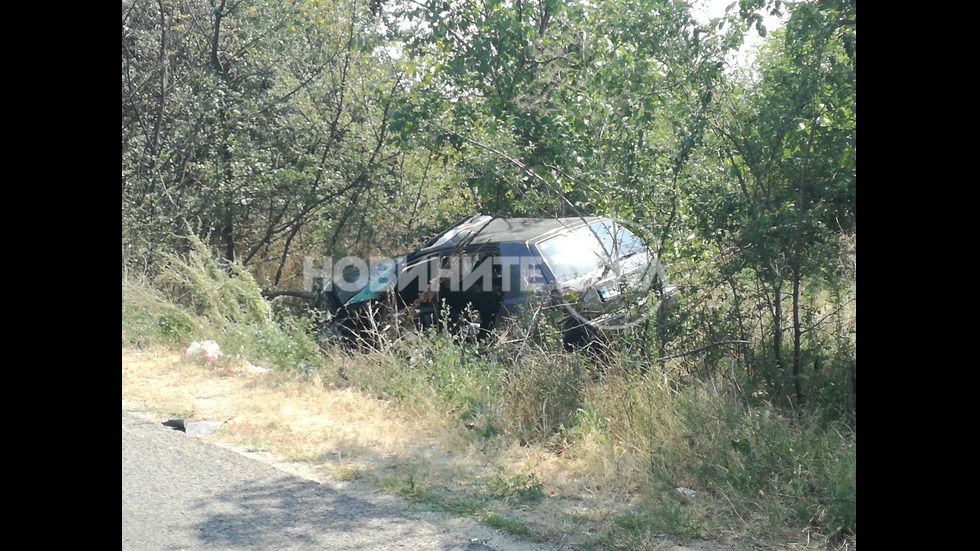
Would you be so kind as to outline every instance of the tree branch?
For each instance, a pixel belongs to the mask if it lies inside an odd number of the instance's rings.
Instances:
[[[706,345],[693,349],[659,358],[657,358],[657,361],[662,362],[678,358],[699,353],[714,347],[735,344],[750,344],[750,341],[740,340],[733,340],[731,341],[722,341]]]

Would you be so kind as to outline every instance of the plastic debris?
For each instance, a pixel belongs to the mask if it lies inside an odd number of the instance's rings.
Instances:
[[[258,373],[265,373],[270,371],[269,369],[246,362],[243,368],[247,371]]]
[[[674,490],[683,496],[688,498],[692,498],[696,495],[696,491],[688,488],[682,487],[678,487]]]
[[[220,349],[220,346],[214,340],[207,340],[199,342],[195,340],[186,351],[187,356],[194,356],[203,355],[211,362],[217,361],[223,354]]]

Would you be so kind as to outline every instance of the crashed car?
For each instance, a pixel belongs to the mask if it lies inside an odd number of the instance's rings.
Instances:
[[[419,331],[434,327],[452,327],[483,337],[507,319],[516,319],[531,302],[549,308],[561,308],[565,318],[561,335],[567,347],[603,342],[606,334],[631,327],[676,296],[676,288],[668,284],[655,252],[634,232],[610,218],[588,216],[557,218],[505,218],[479,214],[463,220],[425,243],[421,248],[405,256],[372,262],[370,267],[336,266],[335,276],[322,287],[321,302],[329,305],[334,318],[324,333],[324,339],[338,338],[351,343],[372,343],[377,335],[394,327]]]

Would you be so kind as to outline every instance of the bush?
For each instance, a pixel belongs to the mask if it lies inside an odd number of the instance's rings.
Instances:
[[[160,291],[144,284],[136,283],[124,283],[122,290],[122,338],[124,344],[144,344],[157,343],[169,346],[186,346],[202,326],[202,321],[184,309],[169,302]]]
[[[170,253],[164,254],[164,263],[154,283],[155,287],[164,292],[170,301],[206,318],[213,324],[221,328],[230,324],[267,324],[271,319],[269,305],[262,296],[260,289],[249,272],[237,262],[219,261],[195,235],[188,238],[191,244],[190,252],[183,258]]]
[[[149,281],[124,281],[122,286],[123,304],[122,313],[123,343],[160,344],[168,346],[187,347],[192,341],[213,340],[219,343],[224,353],[273,368],[308,370],[324,362],[318,342],[313,335],[311,322],[283,316],[273,321],[269,306],[252,276],[240,264],[220,262],[198,238],[191,236],[189,240],[192,246],[185,258],[165,253],[156,278]]]

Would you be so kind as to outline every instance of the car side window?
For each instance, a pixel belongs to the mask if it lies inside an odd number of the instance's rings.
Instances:
[[[441,267],[443,276],[440,280],[442,288],[453,292],[476,293],[493,291],[494,279],[500,276],[499,263],[494,260],[500,255],[495,249],[481,249],[473,251],[445,255],[441,259]]]
[[[438,255],[432,254],[415,260],[404,268],[399,275],[399,287],[403,296],[410,302],[416,298],[421,298],[423,294],[427,293],[436,289],[439,281],[433,278],[438,275]]]

